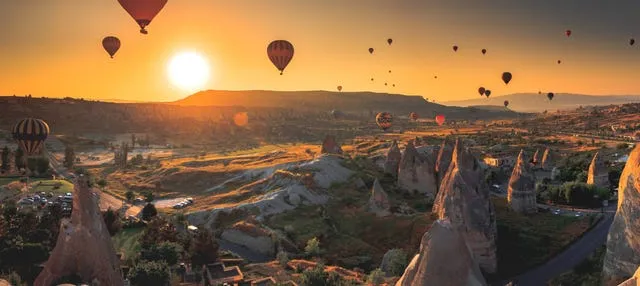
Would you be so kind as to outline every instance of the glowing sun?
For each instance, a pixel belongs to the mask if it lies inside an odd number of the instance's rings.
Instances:
[[[172,84],[181,89],[192,92],[202,89],[209,79],[210,73],[209,65],[206,59],[196,52],[181,52],[183,53],[176,54],[170,61],[167,67],[168,77]]]

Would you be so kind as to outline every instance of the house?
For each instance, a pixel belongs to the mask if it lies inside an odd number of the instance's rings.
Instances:
[[[203,266],[203,281],[202,285],[208,286],[209,285],[213,286],[218,285],[226,284],[233,285],[237,284],[243,281],[244,277],[243,273],[238,266],[227,267],[222,263],[214,263]]]
[[[483,160],[486,165],[493,167],[511,167],[515,165],[515,158],[512,156],[502,155],[504,156],[497,156],[489,155],[483,158]]]

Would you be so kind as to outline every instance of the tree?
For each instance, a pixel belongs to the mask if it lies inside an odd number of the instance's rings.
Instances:
[[[153,192],[149,191],[144,194],[145,198],[145,200],[148,204],[149,203],[153,202],[154,198],[154,196]]]
[[[128,277],[132,284],[137,286],[152,285],[168,285],[170,278],[170,271],[169,267],[166,262],[162,261],[143,261],[138,262],[129,272]]]
[[[146,221],[148,221],[150,220],[157,215],[158,212],[157,211],[154,205],[148,202],[142,210],[142,219]]]
[[[278,261],[281,266],[286,268],[289,261],[289,259],[288,255],[286,251],[280,251],[279,253],[278,251],[277,257],[276,257]]]
[[[384,275],[383,271],[379,268],[377,268],[372,271],[367,278],[367,282],[371,285],[376,286],[381,285],[384,281]]]
[[[48,158],[42,157],[38,158],[37,157],[36,164],[38,166],[36,166],[38,174],[42,175],[46,174],[49,170],[50,166],[50,162]]]
[[[179,242],[179,236],[178,232],[173,224],[165,218],[160,216],[157,216],[150,221],[147,226],[144,230],[142,235],[139,240],[140,243],[143,248],[149,248],[153,245],[159,244],[163,242]]]
[[[191,248],[190,246],[189,252],[191,256],[191,263],[196,266],[200,266],[215,262],[218,257],[218,252],[219,246],[216,242],[210,230],[201,227],[198,230],[194,238],[191,243]]]
[[[66,146],[65,151],[64,159],[63,164],[65,168],[69,169],[73,169],[75,161],[75,154],[74,149],[70,146]]]
[[[304,249],[306,254],[310,256],[314,256],[319,254],[320,252],[319,240],[315,237],[307,241],[307,243]]]
[[[111,236],[113,236],[119,232],[122,228],[121,220],[119,215],[118,214],[118,213],[109,207],[102,215],[106,226],[108,231]]]
[[[132,132],[131,137],[131,143],[132,149],[135,149],[136,139],[135,133],[134,135]]]
[[[9,148],[6,146],[2,149],[0,171],[1,169],[3,173],[9,171],[10,167],[10,162],[9,158],[10,152]]]
[[[308,269],[303,272],[301,276],[301,285],[310,286],[326,286],[328,278],[329,278],[328,274],[324,270],[324,265],[318,263],[314,268]]]
[[[103,191],[106,186],[107,186],[108,182],[103,178],[99,179],[96,183]]]
[[[408,257],[406,252],[401,249],[398,248],[389,250],[385,255],[385,258],[381,266],[382,271],[383,271],[394,276],[401,276],[408,264]]]
[[[176,265],[180,257],[180,253],[182,252],[182,246],[174,242],[163,242],[157,245],[152,245],[151,247],[143,249],[139,256],[142,260],[153,261],[164,261],[170,266]]]
[[[125,195],[127,201],[131,202],[135,199],[135,195],[133,191],[130,190],[126,192]]]

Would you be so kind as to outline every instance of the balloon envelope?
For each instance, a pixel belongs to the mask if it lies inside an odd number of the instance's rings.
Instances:
[[[629,43],[632,47],[635,43],[635,39],[631,38],[629,41]]]
[[[502,80],[503,80],[505,84],[509,84],[509,83],[512,79],[512,74],[509,72],[504,72],[502,75]]]
[[[508,107],[509,103],[509,101],[507,100],[504,101],[504,106],[507,107]]]
[[[340,91],[342,90],[342,86],[337,86],[337,90]]]
[[[486,90],[485,93],[484,93],[487,98],[491,95],[491,90]]]
[[[409,115],[409,118],[414,121],[416,121],[419,117],[417,113],[413,112],[412,111]]]
[[[387,112],[381,112],[376,115],[376,124],[382,129],[386,131],[386,130],[392,126],[392,123],[393,119],[391,114]]]
[[[373,48],[369,48],[368,50],[370,54],[373,54],[374,50]]]
[[[566,30],[565,33],[566,36],[569,37],[571,36],[572,32],[571,30]]]
[[[267,50],[268,57],[280,72],[282,76],[284,70],[288,65],[292,59],[294,54],[294,49],[293,45],[289,42],[285,40],[275,40],[268,45]]]
[[[435,118],[436,123],[440,126],[445,122],[445,116],[443,115],[437,115]]]
[[[119,49],[121,44],[120,40],[116,37],[112,36],[106,36],[102,41],[103,48],[105,49],[112,59],[116,53]]]
[[[457,52],[458,48],[457,44],[456,46],[455,44],[453,47],[454,52]]]
[[[389,38],[388,40],[387,38],[387,42],[390,46],[392,44],[393,40],[394,39]]]
[[[167,2],[167,0],[117,0],[120,4],[138,24],[141,28],[140,32],[144,34],[148,33],[145,28],[150,24],[153,19],[163,8]]]
[[[486,49],[482,49],[481,51],[483,55],[486,54],[487,50]]]
[[[27,118],[20,121],[13,127],[12,132],[13,139],[16,140],[20,147],[28,157],[37,154],[42,147],[44,142],[50,133],[49,125],[44,120],[32,118]]]
[[[548,99],[551,100],[554,98],[554,93],[549,92],[547,95]]]
[[[249,120],[248,113],[246,112],[239,112],[234,115],[233,120],[235,125],[238,126],[242,127],[247,125]]]
[[[480,87],[478,90],[478,93],[482,96],[483,96],[486,90],[484,87]]]

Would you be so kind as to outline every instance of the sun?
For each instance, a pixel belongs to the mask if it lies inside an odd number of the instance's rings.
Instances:
[[[196,52],[182,52],[175,55],[170,61],[167,67],[168,77],[172,84],[181,89],[186,91],[193,92],[202,89],[209,80],[210,72],[209,64],[206,58]]]

